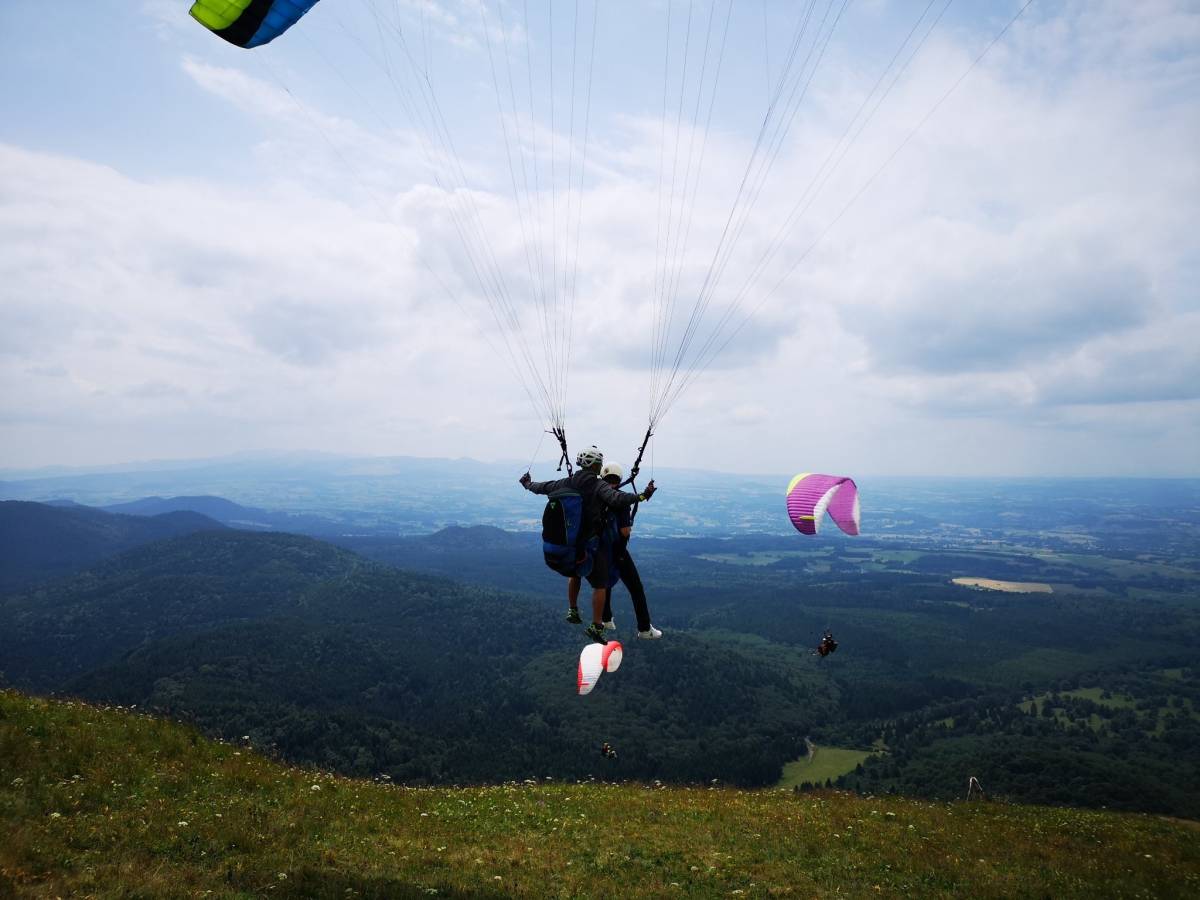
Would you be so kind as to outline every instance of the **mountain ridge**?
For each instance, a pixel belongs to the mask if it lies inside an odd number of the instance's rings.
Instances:
[[[203,530],[221,530],[227,527],[216,520],[192,511],[178,510],[148,517],[114,514],[80,505],[55,505],[4,499],[0,504],[0,593],[73,572],[117,554],[151,542]]]

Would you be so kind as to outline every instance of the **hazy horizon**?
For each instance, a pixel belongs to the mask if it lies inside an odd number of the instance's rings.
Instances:
[[[272,450],[268,449],[251,449],[215,456],[146,458],[107,462],[12,467],[0,465],[0,480],[21,480],[75,474],[81,475],[158,470],[168,471],[206,465],[270,463],[373,462],[403,461],[461,463],[472,463],[487,467],[511,466],[518,475],[527,468],[525,463],[515,459],[481,459],[475,456],[424,456],[409,454],[351,454],[309,449]],[[1128,481],[1200,481],[1200,474],[1160,475],[1089,474],[1053,473],[1030,475],[980,472],[971,474],[860,472],[838,472],[859,479],[884,480],[923,480],[944,479],[950,482],[1024,480],[1098,481],[1106,479]],[[726,475],[749,479],[790,479],[796,472],[749,471],[673,465],[657,467],[660,472]],[[554,461],[541,460],[530,470],[539,478],[547,480],[566,475],[557,471]],[[652,476],[649,466],[644,464],[640,481]],[[632,454],[618,460],[627,465],[632,458]]]

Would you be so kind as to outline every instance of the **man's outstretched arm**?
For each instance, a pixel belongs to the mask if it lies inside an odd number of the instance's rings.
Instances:
[[[532,479],[530,473],[526,472],[519,480],[521,484],[524,488],[532,493],[546,495],[569,486],[569,478],[551,481],[535,482]]]
[[[652,480],[641,493],[637,494],[622,491],[602,481],[597,485],[596,496],[609,508],[618,509],[631,506],[635,503],[649,499],[657,490]]]

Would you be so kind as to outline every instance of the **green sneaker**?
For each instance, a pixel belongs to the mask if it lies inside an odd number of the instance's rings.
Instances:
[[[571,624],[582,624],[582,619],[577,608],[570,608],[566,617],[566,621]]]
[[[588,626],[585,633],[595,642],[601,644],[607,644],[607,639],[604,634],[605,628],[601,625],[593,623]]]

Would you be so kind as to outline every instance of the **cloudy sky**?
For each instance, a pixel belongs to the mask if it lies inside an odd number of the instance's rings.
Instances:
[[[596,443],[626,463],[659,397],[672,397],[653,445],[654,464],[747,472],[810,470],[882,475],[1200,475],[1200,5],[1193,0],[1037,0],[971,68],[1022,5],[1014,0],[739,0],[558,2],[499,0],[325,0],[280,40],[251,52],[230,46],[188,18],[189,0],[2,1],[0,21],[0,468],[95,464],[276,450],[540,460],[546,472],[554,450],[541,432],[560,408],[574,443]]]

